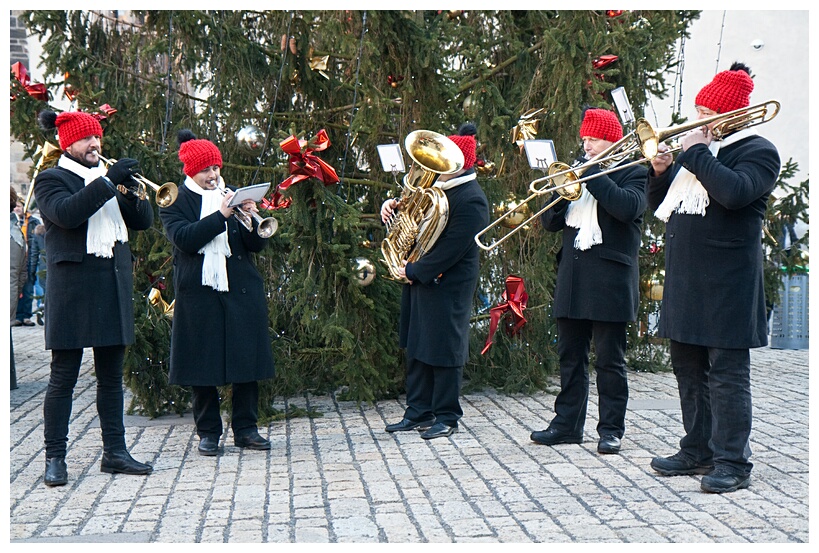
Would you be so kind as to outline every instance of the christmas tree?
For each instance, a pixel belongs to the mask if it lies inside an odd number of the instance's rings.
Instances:
[[[263,385],[263,416],[274,417],[273,398],[334,391],[342,399],[370,402],[401,393],[404,375],[396,339],[400,285],[386,278],[378,249],[385,232],[377,214],[383,200],[400,194],[399,177],[382,170],[376,146],[401,143],[412,130],[428,129],[448,136],[465,120],[477,124],[479,178],[496,216],[529,195],[529,183],[543,174],[532,170],[522,150],[523,139],[553,139],[559,161],[571,161],[580,152],[578,130],[583,106],[614,108],[611,91],[623,86],[638,118],[649,95],[664,95],[664,73],[675,66],[675,46],[698,14],[691,11],[183,11],[111,12],[77,11],[30,11],[25,16],[29,31],[43,41],[43,62],[49,91],[63,90],[74,108],[103,115],[105,156],[139,158],[143,175],[155,183],[181,182],[181,169],[173,139],[178,128],[187,128],[219,145],[224,158],[223,176],[230,185],[292,182],[262,204],[263,217],[276,217],[280,229],[255,261],[268,285],[268,303],[277,377]],[[501,247],[484,255],[472,335],[471,357],[464,374],[470,386],[526,392],[544,387],[555,366],[555,331],[550,309],[560,237],[540,231],[535,220]],[[126,379],[139,409],[153,416],[163,410],[178,410],[186,400],[182,391],[168,392],[159,372],[167,371],[169,319],[148,300],[153,287],[170,303],[173,297],[171,251],[158,219],[155,228],[137,235],[131,245],[137,259],[135,301],[140,304],[137,344],[129,351]],[[36,115],[48,102],[20,92],[12,104],[11,131],[33,154],[37,146],[54,139],[35,128]],[[492,347],[482,355],[493,307],[498,307],[509,275],[519,277],[528,295],[524,325],[503,311]],[[658,303],[647,298],[631,334],[632,353],[650,338],[645,322]],[[661,257],[650,249],[664,229],[647,215],[644,268],[662,266]],[[312,170],[319,159],[336,174]],[[543,201],[535,197],[530,210],[541,209]]]

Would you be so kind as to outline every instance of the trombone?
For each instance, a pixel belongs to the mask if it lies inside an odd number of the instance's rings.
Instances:
[[[233,214],[237,221],[245,227],[249,231],[253,230],[252,220],[257,221],[257,234],[262,238],[269,238],[274,235],[278,228],[278,221],[273,217],[262,218],[256,211],[247,211],[236,205],[233,209]],[[216,188],[223,196],[227,195],[227,190],[217,186]]]
[[[138,173],[133,175],[133,179],[137,181],[138,185],[137,189],[132,191],[139,199],[143,200],[147,198],[147,188],[149,187],[154,190],[156,197],[156,202],[159,207],[167,207],[174,203],[178,194],[178,190],[176,184],[172,182],[167,182],[160,186],[154,183]],[[113,165],[118,160],[106,158],[98,153],[98,157],[108,166]]]
[[[565,163],[557,161],[550,164],[548,170],[548,175],[531,182],[529,186],[531,194],[517,205],[491,223],[474,237],[476,244],[485,251],[493,250],[542,214],[562,200],[575,201],[581,197],[583,190],[581,183],[601,175],[621,169],[624,165],[613,167],[597,173],[587,178],[582,178],[583,173],[595,164],[608,165],[623,158],[633,147],[635,133],[632,131],[606,149],[585,162],[571,166]],[[534,199],[550,192],[555,192],[560,196],[552,201],[518,225],[503,237],[487,245],[481,241],[482,236],[502,223]],[[534,185],[546,181],[552,181],[553,185],[538,189]]]
[[[477,234],[474,239],[480,248],[487,251],[495,248],[562,199],[573,201],[579,198],[582,192],[580,184],[597,177],[653,160],[659,153],[659,144],[700,127],[716,123],[711,130],[714,140],[721,140],[735,132],[768,122],[777,115],[781,107],[779,102],[773,100],[751,106],[669,127],[656,129],[644,118],[637,119],[635,129],[604,151],[579,165],[571,166],[558,161],[549,165],[549,174],[531,182],[529,188],[532,194]],[[488,245],[483,244],[480,239],[486,233],[500,224],[533,199],[549,192],[557,192],[561,196],[533,215],[504,236]],[[582,177],[583,172],[597,163],[606,169],[587,177]],[[638,152],[644,157],[628,162],[611,165]],[[674,153],[681,149],[679,144],[662,153]],[[552,181],[552,184],[537,189],[537,184]]]

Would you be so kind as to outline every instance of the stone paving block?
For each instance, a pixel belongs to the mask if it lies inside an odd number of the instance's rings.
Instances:
[[[128,448],[136,458],[153,463],[155,470],[151,476],[106,475],[99,471],[101,449],[91,357],[85,355],[78,382],[69,438],[69,485],[53,489],[43,486],[42,400],[48,378],[48,353],[42,349],[42,329],[33,329],[15,348],[19,388],[10,394],[10,539],[14,542],[60,541],[69,542],[248,543],[566,543],[792,543],[809,541],[809,351],[752,350],[752,381],[755,410],[751,445],[755,464],[751,488],[730,494],[703,494],[699,488],[700,477],[661,477],[648,467],[652,457],[676,452],[682,429],[675,379],[671,373],[629,373],[630,397],[623,451],[615,457],[596,454],[597,396],[592,386],[584,443],[544,447],[530,442],[529,432],[545,427],[553,415],[554,393],[505,395],[491,390],[463,395],[464,416],[458,433],[447,439],[424,441],[414,432],[387,434],[384,425],[399,420],[405,409],[404,397],[361,406],[326,395],[306,395],[282,401],[278,407],[300,406],[321,411],[325,416],[275,422],[259,430],[275,444],[270,452],[246,451],[235,447],[227,419],[220,457],[204,458],[195,453],[198,440],[189,414],[151,420],[133,414],[126,417]]]

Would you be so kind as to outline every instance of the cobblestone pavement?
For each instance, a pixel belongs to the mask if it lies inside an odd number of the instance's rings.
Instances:
[[[101,448],[90,351],[86,355],[75,393],[68,454],[69,482],[65,487],[49,488],[41,483],[44,466],[42,403],[48,378],[50,353],[43,350],[42,327],[12,328],[18,388],[10,392],[10,543],[63,542],[297,542],[440,542],[748,542],[809,543],[809,350],[752,349],[754,411],[752,484],[748,489],[722,495],[701,493],[698,476],[660,477],[648,467],[652,456],[674,454],[683,428],[673,374],[630,373],[630,402],[622,454],[603,456],[596,453],[596,392],[592,389],[584,444],[543,447],[529,441],[530,431],[545,428],[553,413],[553,394],[507,395],[490,392],[465,395],[460,431],[449,438],[422,441],[416,432],[387,434],[384,425],[402,417],[403,400],[384,400],[373,406],[338,401],[329,396],[309,396],[288,400],[291,404],[324,412],[324,417],[286,420],[259,429],[274,445],[269,453],[236,449],[231,435],[221,437],[225,452],[219,457],[200,457],[191,417],[126,417],[126,439],[133,456],[156,467],[152,476],[107,475],[99,471]]]

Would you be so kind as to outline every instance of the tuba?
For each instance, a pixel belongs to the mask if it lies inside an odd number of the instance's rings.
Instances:
[[[397,271],[403,267],[403,261],[414,262],[430,250],[447,224],[449,213],[449,205],[444,191],[433,186],[440,175],[457,173],[464,165],[463,153],[453,141],[443,135],[427,130],[415,130],[405,138],[405,149],[413,161],[410,171],[404,176],[402,193],[399,199],[400,208],[387,223],[387,235],[382,242],[381,247],[383,258],[393,279],[406,282]]]

